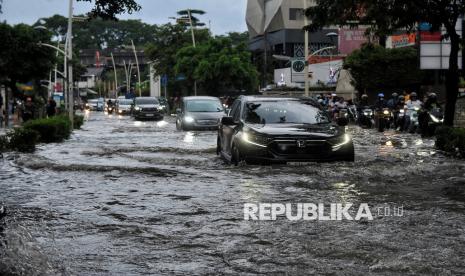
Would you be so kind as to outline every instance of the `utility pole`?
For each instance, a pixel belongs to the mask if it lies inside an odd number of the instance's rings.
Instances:
[[[138,73],[138,83],[139,89],[138,87],[139,93],[139,97],[141,97],[142,96],[141,91],[141,78],[140,69],[139,65],[138,58],[135,46],[133,40],[131,40],[132,45],[135,57],[136,64]]]
[[[118,86],[117,73],[116,66],[113,54],[112,52],[111,55],[114,70],[115,80],[115,88],[116,94],[118,97]]]
[[[193,44],[193,47],[196,48],[196,43],[195,38],[194,27],[192,19],[191,11],[192,10],[188,9],[189,22],[191,27],[191,32]],[[198,81],[194,80],[194,93],[196,97],[197,95],[197,82]]]
[[[305,36],[304,43],[305,69],[304,73],[305,89],[305,96],[309,98],[309,84],[308,80],[309,74],[309,64],[308,60],[309,56],[309,35],[308,30],[304,29]],[[303,6],[304,10],[303,11],[304,23],[304,27],[308,25],[308,19],[305,13],[308,7],[308,3],[307,0],[303,0]]]
[[[72,31],[73,9],[73,0],[69,0],[69,7],[68,30],[68,55],[70,63],[71,64],[68,64],[68,89],[69,114],[69,118],[71,122],[71,126],[75,125],[74,124],[74,98],[73,77],[73,73],[72,62],[73,56],[72,35],[73,37]]]

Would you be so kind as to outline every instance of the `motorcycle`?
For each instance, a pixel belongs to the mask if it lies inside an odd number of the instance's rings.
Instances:
[[[358,121],[358,113],[355,105],[352,105],[348,107],[348,116],[349,122],[357,123]]]
[[[422,135],[425,136],[433,136],[435,132],[437,127],[442,125],[444,121],[444,116],[443,112],[441,108],[432,108],[434,109],[424,111],[420,119],[420,130]]]
[[[367,106],[368,107],[364,107],[359,113],[358,118],[358,124],[362,127],[372,128],[374,124],[374,113],[372,109],[371,108]]]
[[[389,129],[391,126],[393,115],[389,108],[383,108],[383,109],[378,111],[377,114],[377,127],[379,132],[384,132],[385,129]]]
[[[394,117],[394,127],[400,131],[402,131],[405,123],[405,110],[403,109],[401,109],[397,111]]]
[[[410,116],[410,123],[408,127],[408,128],[409,133],[413,133],[412,134],[418,131],[419,127],[419,114],[420,108],[418,107],[416,107],[411,111]]]
[[[105,109],[107,109],[107,113],[109,114],[113,114],[115,110],[115,107],[113,106],[109,106]]]

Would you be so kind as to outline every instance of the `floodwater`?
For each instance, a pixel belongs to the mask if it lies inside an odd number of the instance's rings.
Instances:
[[[83,129],[75,132],[70,140],[61,144],[41,145],[35,154],[10,154],[0,161],[0,201],[8,207],[8,215],[0,225],[5,228],[0,237],[0,275],[294,275],[465,275],[465,239],[465,162],[445,156],[434,149],[434,141],[407,134],[388,132],[382,134],[354,127],[349,130],[355,139],[356,163],[311,164],[307,166],[230,166],[215,155],[216,132],[176,132],[173,117],[161,122],[135,122],[130,118],[91,113]],[[403,208],[403,216],[386,216],[375,213],[373,221],[289,221],[283,216],[274,221],[244,221],[244,203],[349,203],[366,203],[373,207]]]

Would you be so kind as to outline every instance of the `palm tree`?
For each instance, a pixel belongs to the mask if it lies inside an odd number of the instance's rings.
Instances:
[[[176,13],[182,17],[178,19],[179,24],[180,23],[186,24],[190,24],[189,21],[189,14],[190,16],[192,21],[192,25],[195,27],[201,27],[205,26],[205,23],[200,22],[199,18],[198,18],[194,15],[204,15],[206,12],[202,10],[191,10],[187,9],[185,10],[181,10]]]

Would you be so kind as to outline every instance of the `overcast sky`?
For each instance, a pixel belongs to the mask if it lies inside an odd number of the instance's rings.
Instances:
[[[129,15],[123,15],[118,18],[125,19],[138,19],[151,24],[163,24],[169,21],[168,17],[175,16],[177,11],[188,8],[195,9],[202,9],[208,13],[200,18],[208,24],[209,19],[211,22],[211,26],[213,34],[222,34],[233,31],[246,31],[245,15],[246,7],[246,0],[136,0],[142,7],[142,11]],[[67,15],[68,0],[3,0],[3,14],[0,14],[0,22],[5,20],[10,24],[25,23],[32,24],[42,17],[48,17],[56,14]],[[81,14],[90,11],[92,5],[89,3],[75,1],[75,14]]]

